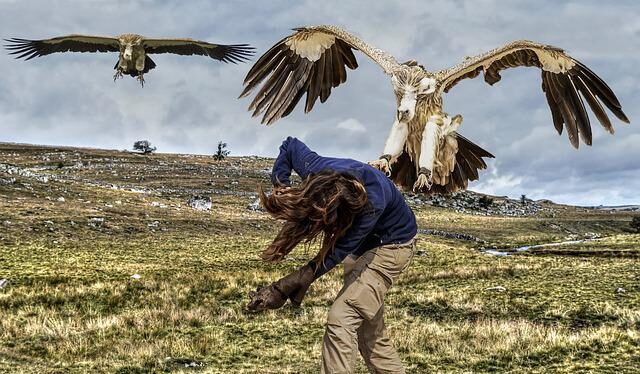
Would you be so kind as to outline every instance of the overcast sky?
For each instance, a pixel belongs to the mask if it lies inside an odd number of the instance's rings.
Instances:
[[[503,79],[491,88],[481,78],[460,83],[444,99],[444,111],[465,117],[460,132],[496,155],[478,181],[471,184],[473,190],[498,195],[521,196],[583,205],[640,204],[640,73],[640,2],[635,0],[611,2],[593,1],[493,1],[487,0],[447,1],[305,1],[50,1],[0,0],[0,38],[41,39],[74,33],[113,36],[128,32],[154,37],[189,37],[220,43],[251,43],[260,54],[299,25],[332,24],[345,27],[372,45],[394,54],[398,60],[416,59],[428,69],[437,70],[459,63],[465,56],[477,54],[516,39],[528,39],[562,47],[604,79],[615,92],[632,124],[627,126],[611,116],[617,133],[609,136],[592,115],[593,147],[572,148],[566,135],[558,136],[553,126],[537,69],[523,68],[502,72]],[[334,90],[329,100],[306,115],[298,107],[293,114],[268,128],[247,113],[248,99],[236,100],[250,64],[228,65],[204,57],[161,55],[154,57],[157,67],[147,75],[144,89],[131,77],[112,82],[117,54],[55,54],[27,61],[14,60],[4,50],[0,55],[0,141],[129,149],[135,140],[148,139],[163,152],[212,154],[219,139],[228,143],[232,154],[274,156],[281,141],[289,135],[301,138],[320,154],[368,160],[378,158],[394,117],[395,103],[389,78],[362,54],[357,54],[360,69],[348,72],[348,83]]]

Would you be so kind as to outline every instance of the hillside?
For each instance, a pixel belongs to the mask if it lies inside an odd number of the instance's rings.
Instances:
[[[258,157],[230,158],[216,162],[209,156],[166,154],[143,155],[107,150],[0,144],[0,280],[0,327],[0,372],[98,372],[143,373],[157,371],[232,373],[316,373],[324,320],[342,279],[339,268],[314,283],[302,307],[255,315],[244,312],[248,292],[283,275],[310,259],[315,248],[297,248],[286,262],[274,266],[261,263],[257,255],[275,235],[279,225],[255,206],[257,184],[267,185],[272,160]],[[640,235],[629,233],[629,223],[636,212],[619,209],[594,209],[553,204],[547,201],[522,203],[497,196],[486,209],[477,204],[482,195],[466,192],[453,197],[429,199],[408,194],[421,228],[417,255],[407,273],[388,294],[387,326],[409,372],[633,372],[640,364]],[[570,241],[568,245],[516,250],[522,246]],[[210,209],[194,209],[187,203],[197,196]],[[367,372],[360,362],[359,372]]]

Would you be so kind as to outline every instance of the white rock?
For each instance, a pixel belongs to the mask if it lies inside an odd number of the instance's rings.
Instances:
[[[502,286],[496,286],[494,287],[489,287],[484,290],[487,291],[491,291],[502,292],[506,291],[506,288]]]
[[[208,211],[210,210],[212,206],[212,202],[210,197],[206,196],[193,196],[188,200],[187,204],[193,208],[194,209],[202,211]]]
[[[63,197],[58,197],[57,200],[59,202],[65,202],[65,198]]]
[[[8,280],[6,279],[0,279],[0,289],[5,288],[8,283]]]
[[[100,217],[95,217],[90,219],[89,220],[88,225],[92,227],[97,228],[102,227],[104,223],[104,218]]]
[[[137,280],[141,278],[141,275],[140,275],[136,273],[137,274],[134,274],[130,277]]]
[[[265,211],[261,204],[261,202],[259,198],[256,198],[254,201],[247,206],[247,209],[254,211],[260,211],[264,212]]]

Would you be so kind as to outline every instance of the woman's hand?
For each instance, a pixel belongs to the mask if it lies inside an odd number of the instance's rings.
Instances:
[[[304,266],[266,287],[258,287],[256,291],[249,294],[250,298],[247,309],[254,312],[259,312],[268,309],[277,309],[281,307],[285,304],[287,299],[290,299],[292,304],[296,307],[300,305],[309,287],[315,278],[313,268],[309,264]]]
[[[250,300],[247,306],[248,311],[259,312],[268,309],[277,309],[283,306],[287,300],[287,296],[280,291],[272,284],[267,287],[259,287],[254,291],[249,293]]]

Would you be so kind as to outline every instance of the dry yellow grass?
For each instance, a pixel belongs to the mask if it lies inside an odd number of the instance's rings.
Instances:
[[[0,277],[10,281],[0,292],[0,373],[145,373],[149,372],[256,373],[317,373],[323,327],[328,308],[341,284],[341,268],[315,282],[302,306],[254,315],[244,312],[248,292],[289,272],[312,255],[303,248],[296,249],[291,259],[277,265],[264,265],[256,256],[277,231],[277,224],[261,213],[247,210],[257,183],[265,183],[269,159],[231,159],[218,163],[204,156],[161,155],[146,157],[111,151],[53,149],[0,145],[0,161],[25,167],[52,166],[37,172],[58,177],[45,183],[31,177],[14,175],[16,184],[0,185]],[[617,253],[639,253],[640,235],[623,232],[631,216],[626,213],[608,213],[553,205],[554,214],[520,218],[472,216],[430,206],[415,209],[421,227],[473,234],[500,248],[554,241],[590,232],[602,233],[604,240],[566,247],[562,254],[536,253],[494,258],[478,251],[478,243],[421,235],[417,250],[422,251],[387,297],[387,322],[392,337],[410,373],[462,373],[507,372],[518,373],[635,372],[640,365],[640,274],[637,257]],[[190,194],[214,191],[212,212],[198,212],[184,205]],[[115,189],[100,184],[146,189],[146,193]],[[105,219],[100,226],[88,225],[96,217]],[[357,372],[366,372],[361,361]],[[614,251],[612,256],[597,255]]]

